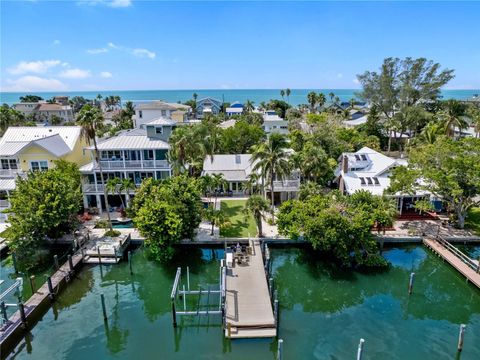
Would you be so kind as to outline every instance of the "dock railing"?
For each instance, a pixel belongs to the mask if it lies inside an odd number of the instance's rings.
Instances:
[[[435,238],[437,242],[447,249],[463,262],[471,268],[476,271],[478,270],[479,265],[477,265],[474,261],[461,251],[451,244],[446,240],[439,236]]]

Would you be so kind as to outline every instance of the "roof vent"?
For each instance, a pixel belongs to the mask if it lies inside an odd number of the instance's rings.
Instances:
[[[241,157],[240,155],[236,155],[235,158],[235,163],[237,164],[241,164]]]

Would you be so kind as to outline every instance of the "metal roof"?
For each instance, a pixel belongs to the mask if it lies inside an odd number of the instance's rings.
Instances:
[[[153,150],[160,149],[169,149],[169,145],[167,142],[154,138],[150,138],[146,135],[146,131],[142,129],[134,129],[134,130],[121,133],[116,136],[110,138],[102,141],[97,144],[99,150],[136,150],[149,149]],[[87,148],[89,149],[93,149],[93,145]]]
[[[6,157],[15,155],[29,144],[31,142],[25,141],[23,142],[8,142],[0,143],[0,156],[4,156]]]
[[[40,127],[9,127],[2,138],[0,140],[0,145],[1,145],[7,142],[29,142],[37,140],[57,134],[61,137],[70,150],[73,150],[81,134],[81,126],[44,126]]]
[[[176,125],[177,123],[177,122],[171,119],[161,117],[156,119],[155,119],[144,124],[145,125],[165,125],[169,126]]]
[[[207,156],[204,161],[203,170],[204,168],[203,174],[223,174],[227,180],[236,181],[246,180],[248,176],[252,173],[251,154],[218,154],[220,155]]]
[[[0,190],[7,191],[7,190],[9,191],[14,190],[16,186],[15,179],[0,179]]]
[[[175,103],[170,103],[158,100],[154,101],[137,105],[135,110],[168,110],[172,111],[179,110],[188,110],[190,107],[187,105]]]

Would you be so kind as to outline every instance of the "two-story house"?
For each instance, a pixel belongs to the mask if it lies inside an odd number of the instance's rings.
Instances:
[[[9,127],[0,141],[0,208],[4,209],[9,207],[8,197],[11,191],[15,189],[15,180],[17,176],[23,176],[29,171],[45,170],[55,165],[55,160],[62,159],[78,164],[80,166],[88,162],[90,158],[84,154],[83,149],[86,145],[85,141],[81,136],[81,128],[77,126],[46,126],[42,127]]]
[[[219,114],[222,110],[222,102],[219,100],[209,97],[208,97],[197,100],[196,105],[196,114],[198,119],[202,119],[205,115],[210,114],[215,115]]]
[[[241,103],[237,101],[238,102],[233,102],[230,106],[226,108],[225,113],[227,117],[230,117],[235,115],[239,115],[243,114],[244,109],[242,104]]]
[[[98,142],[99,157],[105,184],[108,179],[115,178],[121,179],[130,178],[136,187],[140,186],[142,180],[148,178],[163,179],[171,176],[171,169],[167,159],[167,153],[169,148],[168,139],[172,131],[177,125],[177,121],[160,118],[144,124],[139,128],[123,131],[115,136]],[[101,178],[99,165],[95,160],[93,145],[85,149],[90,152],[91,162],[80,168],[83,177],[84,209],[98,208],[99,212],[105,211],[107,208],[104,196],[104,190]],[[108,205],[117,206],[121,204],[118,194],[109,194]],[[128,196],[135,194],[135,188],[128,193],[124,190],[120,195],[126,205],[130,200]]]
[[[161,118],[173,120],[177,122],[184,122],[188,120],[188,117],[191,112],[191,107],[183,104],[175,103],[170,103],[162,101],[154,101],[146,103],[135,106],[134,125],[137,128],[153,120]]]
[[[273,133],[288,134],[288,121],[285,120],[277,115],[277,113],[273,110],[266,110],[263,115],[263,128],[266,133],[269,134]]]
[[[52,118],[60,119],[60,123],[70,122],[74,121],[74,116],[72,107],[69,105],[65,105],[57,103],[49,103],[43,102],[33,103],[27,102],[29,103],[18,103],[13,105],[12,107],[17,110],[21,112],[26,116],[33,115],[36,121],[45,123],[50,124],[52,123]]]

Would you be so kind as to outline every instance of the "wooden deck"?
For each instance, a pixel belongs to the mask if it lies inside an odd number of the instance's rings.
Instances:
[[[232,338],[276,337],[276,325],[269,292],[265,272],[263,259],[259,240],[253,242],[253,252],[247,264],[237,264],[233,267],[227,267],[226,282],[225,317],[226,325],[225,336]]]
[[[442,239],[438,239],[424,238],[423,242],[425,245],[444,259],[458,271],[466,277],[466,279],[479,288],[480,288],[480,273],[478,273],[478,262],[471,259],[446,241]]]

